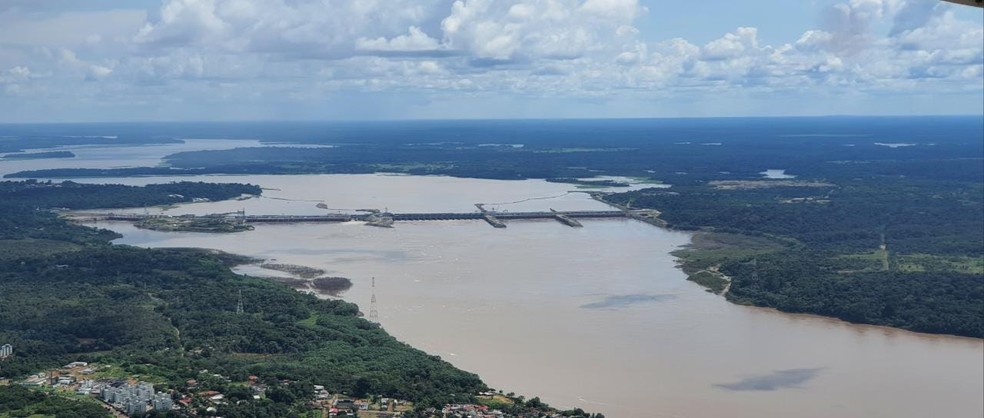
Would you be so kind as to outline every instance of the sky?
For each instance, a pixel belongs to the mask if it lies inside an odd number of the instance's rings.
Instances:
[[[984,10],[929,0],[363,0],[0,0],[0,123],[53,122],[566,118],[963,114],[984,115]]]

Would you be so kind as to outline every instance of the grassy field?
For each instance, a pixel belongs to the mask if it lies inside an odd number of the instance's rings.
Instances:
[[[702,270],[689,275],[688,280],[692,281],[704,287],[709,291],[718,294],[722,293],[730,282],[723,274],[714,271]]]
[[[478,403],[489,407],[495,409],[501,408],[513,405],[515,402],[514,400],[506,396],[496,394],[498,395],[487,396],[483,395],[477,396]]]
[[[309,317],[305,319],[298,322],[299,325],[309,328],[313,328],[317,326],[318,314],[314,313],[312,313]]]
[[[671,253],[682,261],[684,271],[689,274],[716,266],[727,261],[750,259],[756,255],[780,250],[785,247],[782,242],[769,238],[733,234],[700,232],[694,235],[691,244]]]
[[[880,271],[887,271],[886,261],[888,258],[887,250],[883,249],[878,249],[871,252],[852,254],[844,254],[835,256],[833,260],[840,268],[840,274],[846,274]]]
[[[907,255],[899,255],[893,260],[896,270],[904,272],[918,272],[938,270],[949,271],[967,274],[984,275],[984,257],[950,256],[941,256],[929,254],[911,254]]]
[[[783,249],[789,244],[770,238],[733,234],[700,232],[694,235],[691,243],[680,250],[671,253],[678,258],[682,269],[688,275],[688,279],[706,288],[713,293],[722,293],[729,283],[728,278],[716,270],[724,263],[735,261],[742,262],[752,260],[758,255],[769,253]]]
[[[965,256],[945,256],[930,254],[889,254],[883,248],[874,251],[865,253],[837,255],[833,260],[841,269],[839,273],[844,274],[862,273],[880,271],[894,271],[909,273],[932,271],[979,275],[984,275],[984,258]]]

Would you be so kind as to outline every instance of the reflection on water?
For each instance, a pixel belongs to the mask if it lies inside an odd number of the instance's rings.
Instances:
[[[721,388],[734,391],[773,391],[781,389],[794,388],[800,388],[805,383],[815,378],[822,369],[818,368],[811,369],[800,369],[782,370],[771,373],[771,374],[749,377],[733,383],[721,384],[715,385]]]
[[[570,228],[552,220],[510,222],[507,229],[495,229],[480,221],[405,222],[391,229],[365,227],[359,223],[329,224],[258,225],[255,230],[236,234],[171,233],[136,229],[127,223],[99,223],[124,235],[118,243],[154,247],[208,247],[284,263],[312,266],[351,279],[355,285],[343,297],[364,307],[370,299],[369,282],[375,277],[381,324],[398,338],[481,376],[490,386],[531,396],[562,407],[579,407],[614,417],[984,417],[984,344],[981,340],[919,334],[733,305],[687,281],[669,253],[690,241],[691,236],[628,220],[586,220],[583,228]],[[231,212],[242,209],[254,214],[321,214],[314,201],[335,208],[379,208],[398,212],[475,210],[474,202],[519,202],[499,210],[605,209],[582,193],[566,193],[571,185],[532,181],[496,181],[439,177],[314,175],[310,176],[203,176],[191,180],[251,182],[269,188],[262,199],[181,205],[165,211],[170,214]],[[173,178],[87,179],[138,184],[177,180]],[[263,273],[257,266],[243,266],[238,272]]]
[[[657,302],[675,298],[675,295],[618,295],[616,296],[609,296],[600,301],[581,305],[581,308],[592,309],[613,309],[626,308],[636,304],[644,303]]]

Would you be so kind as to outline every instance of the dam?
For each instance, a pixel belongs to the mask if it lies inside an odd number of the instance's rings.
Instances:
[[[658,225],[658,212],[649,210],[570,211],[561,212],[556,210],[527,212],[489,211],[481,208],[476,212],[437,212],[403,213],[375,212],[365,213],[332,213],[320,215],[248,215],[243,211],[221,214],[199,215],[182,215],[174,217],[156,214],[112,213],[88,213],[74,212],[68,216],[79,221],[120,221],[139,222],[151,219],[171,218],[191,220],[200,220],[223,221],[232,223],[253,224],[318,223],[337,223],[355,221],[363,221],[371,224],[383,219],[389,222],[467,220],[484,220],[496,228],[506,228],[506,221],[552,219],[571,227],[581,227],[579,220],[592,219],[631,218]]]

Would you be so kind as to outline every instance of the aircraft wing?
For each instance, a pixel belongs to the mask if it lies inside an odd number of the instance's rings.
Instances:
[[[965,5],[980,7],[984,7],[984,0],[942,0],[948,2]]]

